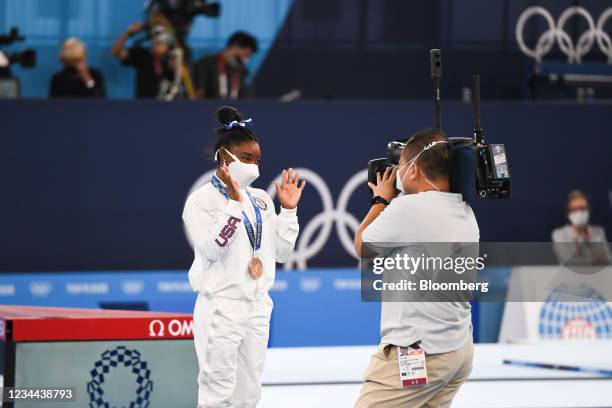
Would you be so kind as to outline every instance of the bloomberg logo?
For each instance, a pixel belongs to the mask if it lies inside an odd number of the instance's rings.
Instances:
[[[179,319],[173,319],[167,322],[158,319],[150,321],[149,326],[149,337],[193,337],[193,320]]]

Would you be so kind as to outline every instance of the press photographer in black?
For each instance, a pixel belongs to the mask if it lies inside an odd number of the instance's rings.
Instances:
[[[447,407],[472,369],[473,349],[470,304],[466,301],[441,302],[381,302],[381,344],[371,360],[364,376],[364,384],[355,407]],[[414,243],[451,242],[466,243],[479,241],[479,228],[472,209],[460,194],[450,193],[450,173],[452,166],[452,148],[446,136],[437,130],[430,129],[415,133],[407,141],[398,165],[378,175],[376,184],[368,183],[373,192],[372,206],[355,234],[355,249],[358,256],[362,256],[362,243]],[[423,383],[407,384],[400,375],[398,350],[403,354],[413,352],[424,359],[418,369],[423,371]]]
[[[146,29],[142,23],[136,22],[128,27],[125,32],[118,37],[111,49],[111,54],[125,65],[134,67],[136,71],[136,98],[159,98],[164,92],[164,85],[173,82],[176,67],[171,58],[171,36],[164,26],[158,25],[149,28],[149,47],[147,48],[137,45],[127,48],[126,44],[129,38]]]

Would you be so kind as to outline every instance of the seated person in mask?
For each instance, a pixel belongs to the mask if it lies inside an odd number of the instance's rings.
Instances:
[[[248,96],[248,90],[246,86],[246,79],[249,73],[246,68],[246,64],[251,55],[257,52],[258,46],[256,38],[245,32],[236,32],[229,38],[226,48],[217,54],[204,57],[197,62],[193,68],[193,77],[197,98],[221,98],[238,99]]]
[[[74,36],[65,41],[60,50],[60,59],[64,66],[62,70],[54,74],[51,81],[50,93],[50,97],[105,97],[106,94],[103,77],[100,71],[87,65],[87,61],[86,48],[83,42]]]
[[[605,231],[602,226],[589,225],[590,206],[586,195],[580,191],[576,190],[569,193],[566,205],[566,215],[570,223],[562,227],[555,229],[552,234],[552,242],[560,244],[554,246],[555,252],[559,261],[564,264],[583,265],[594,265],[609,264],[611,259],[610,253],[608,249]]]

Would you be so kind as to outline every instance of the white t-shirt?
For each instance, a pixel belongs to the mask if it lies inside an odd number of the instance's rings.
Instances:
[[[397,197],[384,210],[364,231],[362,239],[364,243],[409,243],[456,242],[460,243],[479,242],[479,228],[472,209],[462,198],[461,194],[429,191],[417,194],[410,194]],[[381,343],[403,346],[408,346],[418,341],[422,341],[421,346],[428,354],[443,353],[453,351],[464,345],[472,335],[470,303],[466,302],[452,302],[383,302],[381,313]]]

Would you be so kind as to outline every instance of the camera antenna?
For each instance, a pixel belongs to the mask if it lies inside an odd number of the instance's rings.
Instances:
[[[441,130],[441,118],[440,95],[440,79],[442,75],[441,64],[441,49],[430,49],[430,57],[431,77],[433,81],[434,96],[435,114],[435,126],[436,130]]]
[[[474,112],[474,140],[475,144],[480,145],[485,144],[485,140],[483,135],[483,131],[481,127],[480,112],[480,74],[474,74],[473,77],[472,93],[474,98],[473,108]]]

